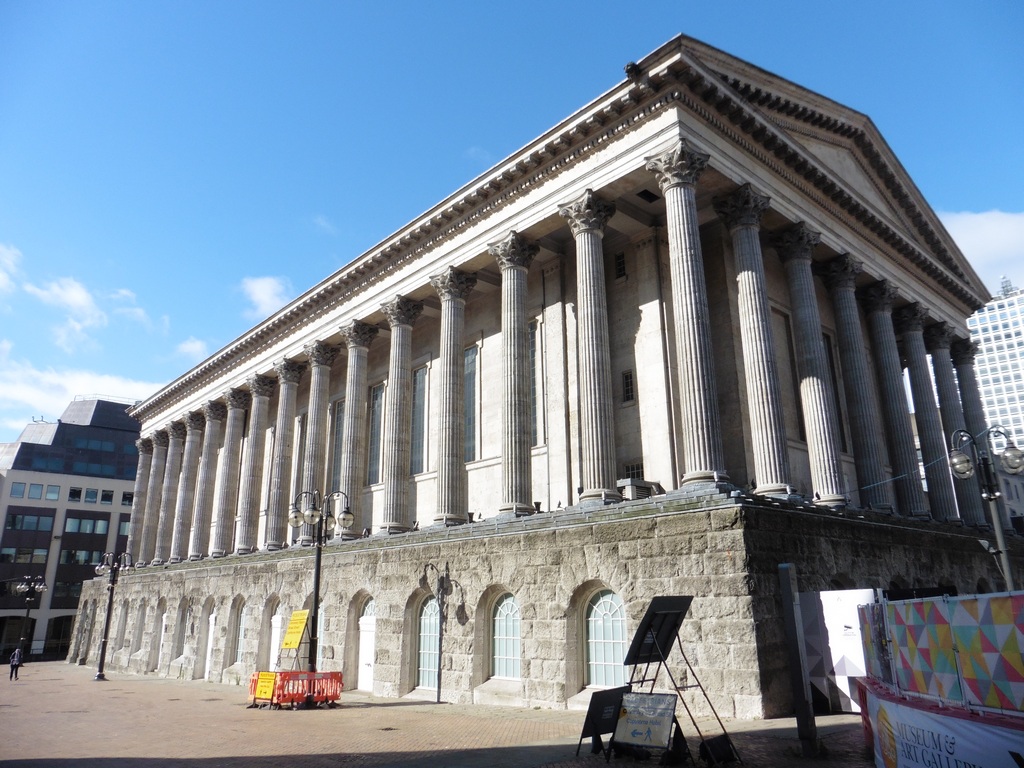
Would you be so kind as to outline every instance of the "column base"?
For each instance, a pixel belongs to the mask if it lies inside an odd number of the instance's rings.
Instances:
[[[715,471],[701,470],[699,471],[684,474],[681,484],[700,483],[723,485],[730,485],[728,475],[725,471]]]
[[[182,558],[176,557],[172,557],[167,560],[168,564],[176,564],[182,562]]]
[[[583,492],[579,498],[580,503],[591,502],[601,502],[605,504],[615,504],[622,501],[621,493],[616,489],[600,489],[588,489]]]
[[[836,494],[820,495],[816,493],[813,502],[815,506],[826,507],[834,509],[839,508],[844,508],[849,506],[849,501],[845,496]]]
[[[159,566],[164,564],[163,560],[159,558],[154,558],[154,559],[150,561],[149,565],[155,567],[155,566]]]
[[[210,555],[211,558],[221,558],[225,557],[227,553],[222,550],[213,550]]]
[[[434,519],[433,524],[435,526],[440,526],[449,527],[463,525],[469,521],[464,517],[455,515],[446,515]]]
[[[189,556],[189,562],[197,562],[205,559],[205,556],[200,554],[194,554]]]
[[[499,507],[498,515],[511,515],[515,517],[526,517],[534,514],[536,510],[534,506],[516,502],[518,503],[505,504]]]
[[[234,551],[236,555],[246,555],[254,553],[256,551],[255,547],[248,547],[244,548],[238,548]]]
[[[266,549],[268,552],[277,551],[284,549],[288,547],[288,543],[272,542],[268,542],[266,545]]]
[[[395,523],[386,524],[381,527],[381,531],[388,534],[398,534],[407,532],[410,530],[409,526]]]

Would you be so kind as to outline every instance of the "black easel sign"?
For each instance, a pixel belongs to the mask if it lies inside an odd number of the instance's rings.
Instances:
[[[592,737],[594,744],[591,751],[595,753],[603,751],[601,736],[613,733],[617,724],[622,704],[623,695],[630,691],[629,685],[615,688],[602,690],[595,690],[592,694],[583,728],[578,745],[576,754],[578,755],[580,746],[585,738]]]

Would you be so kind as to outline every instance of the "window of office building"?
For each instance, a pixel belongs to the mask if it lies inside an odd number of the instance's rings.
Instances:
[[[112,505],[113,503],[114,492],[111,490],[103,490],[101,492],[100,503],[106,505]]]
[[[59,500],[60,496],[60,485],[47,485],[46,488],[45,499],[49,501],[55,501]]]
[[[10,494],[11,498],[24,498],[25,494],[26,484],[23,482],[13,482],[10,487]]]
[[[35,500],[42,499],[43,493],[43,484],[33,483],[29,485],[28,498]]]
[[[93,489],[87,488],[85,492],[85,503],[90,503],[94,504],[97,503],[98,497],[98,489]]]

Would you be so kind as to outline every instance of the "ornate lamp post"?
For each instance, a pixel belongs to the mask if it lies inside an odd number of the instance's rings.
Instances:
[[[1024,452],[1017,448],[1003,427],[994,425],[976,437],[966,430],[956,430],[951,437],[951,451],[949,455],[949,465],[955,477],[964,480],[974,475],[976,466],[980,473],[981,497],[988,502],[997,548],[993,553],[998,556],[1001,570],[1009,592],[1015,589],[1001,522],[996,501],[1001,495],[998,478],[990,454],[994,452],[991,440],[993,436],[1002,437],[1008,445],[999,457],[1003,468],[1008,474],[1019,474],[1024,468]]]
[[[101,562],[96,566],[95,571],[98,576],[108,575],[106,615],[104,621],[104,626],[101,640],[98,667],[94,681],[105,681],[104,669],[112,614],[115,587],[122,571],[128,576],[134,569],[131,556],[128,552],[116,556],[112,553],[105,553]]]
[[[19,641],[19,645],[26,657],[31,653],[31,637],[28,633],[30,614],[33,599],[48,589],[43,576],[26,576],[14,587],[17,592],[25,595],[26,612]],[[27,638],[29,644],[28,649],[24,647]]]
[[[311,674],[317,671],[320,577],[321,579],[322,550],[328,535],[339,522],[343,528],[350,528],[354,521],[354,517],[350,511],[349,500],[344,492],[337,491],[323,496],[318,490],[300,492],[295,498],[290,508],[288,520],[291,527],[298,528],[305,524],[313,526],[314,532],[312,545],[315,549],[313,595],[310,622],[310,637],[307,669]],[[340,498],[344,498],[345,505],[337,520],[332,513],[332,505]],[[315,705],[311,680],[306,702],[307,708]]]

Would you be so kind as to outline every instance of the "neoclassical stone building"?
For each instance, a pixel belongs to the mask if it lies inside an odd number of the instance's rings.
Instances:
[[[434,566],[453,575],[441,660],[444,699],[559,707],[584,704],[591,689],[620,682],[624,649],[651,596],[696,595],[682,632],[692,661],[722,714],[756,718],[784,713],[790,704],[776,566],[795,562],[805,588],[948,585],[967,591],[995,586],[995,567],[970,530],[987,524],[977,484],[952,484],[945,460],[950,431],[985,428],[964,319],[988,299],[986,290],[868,117],[682,35],[626,69],[626,79],[130,411],[143,425],[128,549],[142,568],[117,584],[107,669],[235,681],[276,665],[282,629],[292,611],[311,604],[313,530],[288,526],[288,507],[300,491],[344,492],[355,519],[324,546],[319,667],[344,671],[346,685],[393,696],[435,696],[438,622]],[[95,662],[106,593],[98,580],[84,592],[73,659]],[[909,370],[926,485],[922,481],[903,369]]]

